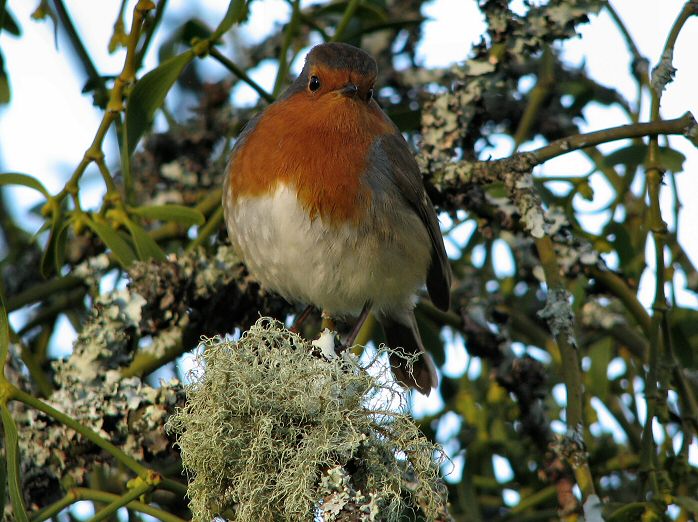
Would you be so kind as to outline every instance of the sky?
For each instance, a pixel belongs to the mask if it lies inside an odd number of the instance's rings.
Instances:
[[[35,22],[28,17],[39,1],[8,0],[9,6],[21,25],[24,35],[19,39],[0,32],[0,44],[10,78],[13,99],[9,106],[0,108],[0,172],[21,172],[38,176],[52,193],[60,190],[93,138],[101,117],[88,96],[81,95],[84,75],[76,73],[76,62],[67,58],[67,40],[59,36],[56,50],[52,22]],[[485,25],[474,0],[434,0],[424,6],[423,14],[431,19],[424,24],[424,37],[418,48],[418,58],[425,66],[446,66],[467,58],[471,44],[479,39]],[[591,24],[580,26],[580,37],[566,42],[562,47],[563,57],[572,64],[584,64],[590,75],[602,84],[614,87],[632,101],[636,99],[636,85],[629,71],[629,53],[623,39],[604,10]],[[657,63],[668,31],[684,2],[680,0],[613,0],[613,4],[652,66]],[[65,0],[66,4],[100,71],[113,75],[120,70],[124,55],[123,50],[110,55],[106,48],[120,0]],[[678,69],[674,83],[670,83],[662,99],[662,115],[666,118],[678,117],[688,110],[698,114],[698,70],[695,66],[695,50],[698,43],[698,16],[688,21],[678,40],[674,56],[674,66]],[[677,178],[680,196],[684,203],[679,224],[679,239],[694,263],[698,262],[698,238],[692,229],[698,221],[698,205],[692,201],[692,194],[698,194],[698,151],[681,137],[671,137],[670,144],[686,155],[685,170]],[[252,3],[251,21],[239,31],[243,38],[257,40],[288,16],[288,4],[282,0],[265,0]],[[535,171],[536,175],[580,175],[590,171],[590,164],[581,153],[573,153],[548,162]],[[586,132],[628,123],[620,109],[592,105],[586,109],[582,129]],[[228,3],[220,0],[190,1],[170,0],[169,10],[187,10],[214,25],[221,17]],[[11,188],[9,194],[24,225],[30,230],[37,230],[41,223],[27,215],[26,209],[39,202],[38,196],[27,188]],[[586,225],[598,228],[603,216],[595,211],[603,207],[609,192],[597,175],[591,181],[596,194],[593,202],[578,202],[588,214],[583,220]],[[101,200],[103,189],[96,171],[89,171],[84,181],[83,207],[95,207]],[[446,373],[459,374],[464,370],[467,358],[462,342],[455,340],[447,347],[448,363],[444,369]],[[263,87],[272,88],[275,70],[272,63],[255,70],[252,75]],[[641,283],[640,300],[648,307],[653,297],[653,279],[650,269]],[[489,153],[495,158],[510,155],[512,147],[510,139],[500,139]],[[417,411],[427,412],[439,409],[438,397],[427,400],[419,396],[414,400]],[[247,86],[240,86],[233,94],[235,103],[252,103],[255,95]],[[58,333],[57,344],[68,351],[75,332],[65,325]],[[673,226],[671,215],[672,195],[666,186],[661,195],[665,219]],[[157,65],[156,52],[159,42],[157,37],[146,59],[143,73]],[[210,61],[206,67],[213,81],[228,75],[221,67]],[[695,295],[679,290],[677,300],[685,306],[698,306]],[[507,272],[512,266],[505,248],[501,248],[499,271]],[[108,162],[116,163],[118,157],[112,139],[106,149]],[[624,146],[624,141],[601,145],[601,150],[608,152]],[[458,429],[457,423],[445,423],[442,431]],[[539,147],[544,143],[538,140],[526,145],[524,149]],[[473,230],[471,225],[461,230],[463,237]],[[518,0],[512,3],[520,9],[523,3]],[[292,65],[297,71],[302,64],[298,61]],[[506,475],[504,463],[497,466]],[[136,2],[130,0],[126,13]],[[477,371],[476,365],[471,365],[468,371]],[[642,106],[650,106],[646,97]]]

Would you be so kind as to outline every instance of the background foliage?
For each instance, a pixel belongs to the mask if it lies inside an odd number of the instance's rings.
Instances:
[[[162,26],[167,0],[124,2],[107,47],[128,49],[122,70],[114,77],[97,70],[62,0],[40,1],[32,21],[17,20],[4,0],[0,2],[0,29],[20,38],[23,23],[51,23],[67,35],[84,73],[84,90],[103,111],[103,120],[65,187],[56,194],[45,189],[40,173],[1,173],[0,185],[22,185],[38,191],[45,201],[33,210],[45,223],[37,234],[14,220],[5,199],[1,204],[3,308],[0,322],[4,375],[0,380],[0,412],[4,429],[2,469],[6,517],[19,520],[47,520],[79,500],[93,501],[99,521],[126,507],[132,520],[145,513],[167,521],[189,518],[180,458],[162,428],[184,395],[178,382],[158,384],[148,377],[197,345],[199,337],[247,329],[260,314],[283,319],[298,311],[259,288],[228,248],[220,205],[221,175],[232,143],[245,122],[290,83],[289,64],[316,41],[336,39],[364,47],[379,61],[379,102],[414,145],[434,204],[450,217],[447,233],[460,238],[466,223],[477,224],[452,257],[455,278],[453,311],[443,315],[424,300],[418,304],[418,319],[426,345],[440,365],[445,361],[444,339],[465,344],[471,367],[457,377],[443,376],[439,391],[444,407],[418,421],[426,436],[443,444],[464,469],[447,477],[452,516],[459,520],[602,520],[691,520],[698,516],[698,471],[688,458],[698,428],[697,311],[676,304],[674,283],[680,273],[688,292],[698,293],[698,273],[665,218],[682,207],[673,177],[681,171],[684,157],[658,136],[679,134],[696,144],[698,129],[691,114],[665,121],[659,113],[662,91],[673,75],[672,50],[685,21],[698,11],[697,2],[687,1],[669,35],[661,63],[649,65],[609,3],[592,0],[549,0],[513,11],[505,0],[479,1],[488,28],[466,63],[444,69],[424,69],[414,61],[423,23],[422,0],[348,0],[302,6],[293,0],[290,19],[255,46],[235,38],[236,27],[247,22],[248,2],[232,0],[223,19],[212,23],[193,18]],[[629,46],[638,91],[652,94],[649,109],[560,60],[558,45],[603,8],[610,11]],[[579,136],[580,116],[591,103],[617,106],[626,114],[629,125]],[[603,178],[612,191],[609,216],[598,232],[585,225],[579,202],[596,198],[589,180]],[[580,148],[595,168],[572,176],[538,176],[533,167]],[[55,362],[47,350],[60,316],[66,316],[79,334],[70,358]],[[489,162],[489,141],[504,134],[512,137],[516,147],[538,138],[549,143],[539,149]],[[82,207],[83,175],[92,164],[97,166],[107,194],[97,208]],[[637,298],[639,282],[648,269],[647,251],[654,257],[656,287],[653,307],[645,309]],[[279,66],[274,88],[267,93],[247,73],[267,59]],[[242,81],[261,95],[257,108],[231,104],[230,89]],[[198,64],[213,59],[231,71],[227,80],[210,84]],[[160,66],[144,71],[143,59],[157,30],[168,35],[158,50]],[[498,270],[495,250],[501,239],[509,249],[515,266],[509,274]],[[0,103],[11,103],[10,70],[0,66]],[[119,156],[104,156],[104,138],[112,130],[118,136]],[[495,455],[507,460],[512,476],[499,481],[492,462]],[[674,191],[674,208],[660,208],[659,190]],[[597,145],[622,138],[633,140],[605,154]],[[149,129],[156,114],[163,114],[168,128],[156,134]],[[115,290],[99,291],[107,275],[116,278]],[[362,341],[382,339],[371,326],[362,333]],[[615,419],[613,434],[599,420],[600,413]],[[566,401],[557,401],[552,390],[564,385]],[[194,111],[180,110],[182,100],[196,100]],[[9,327],[6,311],[19,318]]]

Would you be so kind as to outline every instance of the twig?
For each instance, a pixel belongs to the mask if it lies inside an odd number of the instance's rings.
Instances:
[[[691,113],[687,112],[680,118],[624,125],[584,134],[575,135],[552,142],[548,145],[532,151],[518,153],[506,158],[489,161],[462,161],[453,163],[442,178],[433,181],[437,188],[443,191],[461,190],[464,183],[490,183],[503,180],[513,172],[527,172],[532,168],[556,157],[578,150],[617,140],[645,136],[655,136],[661,134],[677,134],[686,135],[696,127],[696,121]]]
[[[293,0],[292,9],[292,14],[291,19],[287,25],[282,43],[278,61],[278,69],[273,90],[273,96],[277,97],[280,93],[286,78],[288,71],[288,52],[291,42],[299,24],[300,16],[300,0]]]
[[[641,460],[641,471],[645,474],[655,502],[661,502],[658,474],[657,452],[652,429],[660,398],[659,365],[666,342],[671,343],[671,332],[667,331],[669,307],[665,294],[666,267],[664,255],[664,249],[668,235],[667,226],[662,217],[659,196],[664,173],[659,162],[659,147],[657,135],[650,138],[646,167],[647,191],[649,202],[649,227],[655,244],[655,295],[652,307],[648,369],[645,379],[647,409],[646,420],[642,435]],[[653,69],[651,83],[652,88],[651,121],[658,121],[662,93],[666,85],[673,77],[675,70],[672,65],[673,49],[679,34],[687,19],[695,14],[698,3],[689,0],[684,6],[674,23],[667,38],[660,63]]]
[[[241,80],[248,84],[253,89],[264,99],[269,103],[273,103],[275,101],[275,97],[267,92],[242,69],[224,55],[213,46],[210,47],[209,54]]]
[[[54,7],[73,47],[89,79],[95,85],[95,89],[102,95],[98,99],[99,106],[103,106],[106,100],[106,88],[104,80],[97,70],[78,33],[67,10],[64,5],[62,0],[53,0]]]
[[[121,497],[115,494],[88,488],[73,488],[68,491],[64,497],[40,512],[31,522],[42,522],[55,516],[67,507],[81,500],[87,500],[96,501],[109,504],[115,501]],[[156,508],[147,504],[134,500],[125,505],[128,509],[146,514],[156,518],[164,522],[185,522],[184,520],[161,509]]]
[[[361,0],[350,0],[339,23],[333,36],[331,40],[332,41],[336,42],[341,40],[343,34],[351,20]]]
[[[134,9],[126,57],[122,71],[115,81],[104,114],[92,143],[85,153],[83,158],[74,171],[71,177],[64,187],[55,198],[59,203],[70,193],[77,194],[78,182],[91,162],[103,157],[102,144],[107,132],[123,108],[122,98],[125,87],[132,82],[135,77],[135,49],[138,41],[143,20],[146,12],[154,7],[152,0],[140,0]],[[104,179],[109,193],[118,194],[114,189],[113,184]]]

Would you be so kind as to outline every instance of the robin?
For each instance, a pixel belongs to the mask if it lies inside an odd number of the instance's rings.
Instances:
[[[449,309],[451,273],[436,213],[425,191],[418,166],[402,134],[374,100],[377,63],[367,52],[344,43],[327,43],[314,47],[308,54],[301,74],[277,100],[253,118],[242,132],[233,149],[225,177],[222,200],[228,232],[232,242],[253,275],[264,287],[274,290],[289,301],[315,305],[331,317],[360,316],[357,328],[372,311],[384,328],[388,345],[419,356],[410,373],[403,358],[391,356],[392,371],[400,382],[427,395],[438,384],[433,360],[424,350],[413,311],[415,292],[425,284],[432,302],[443,311]]]

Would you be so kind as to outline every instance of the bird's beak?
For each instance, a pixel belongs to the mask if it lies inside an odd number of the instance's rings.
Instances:
[[[358,91],[358,87],[353,83],[347,83],[340,91],[342,95],[349,97],[354,97]]]

